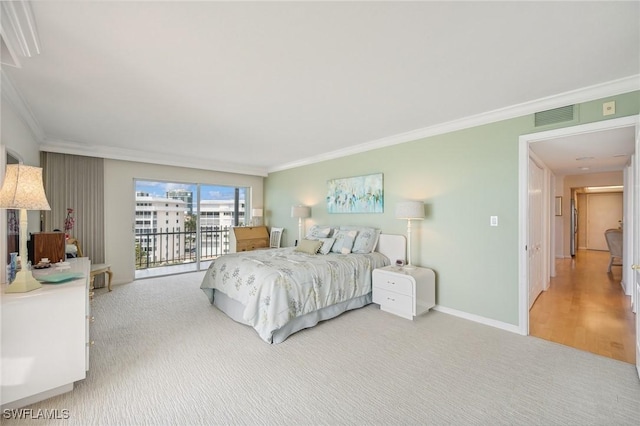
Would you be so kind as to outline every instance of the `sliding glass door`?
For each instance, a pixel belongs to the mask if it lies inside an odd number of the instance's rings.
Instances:
[[[184,183],[136,180],[135,185],[135,252],[136,278],[140,278],[201,270],[207,268],[211,260],[229,251],[229,232],[231,227],[244,225],[248,202],[248,188],[223,186],[195,183]]]

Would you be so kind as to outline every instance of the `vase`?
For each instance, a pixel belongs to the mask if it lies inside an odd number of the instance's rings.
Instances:
[[[19,253],[15,252],[14,253],[10,253],[10,260],[8,274],[8,282],[11,283],[15,279],[17,267],[17,260],[18,254]]]

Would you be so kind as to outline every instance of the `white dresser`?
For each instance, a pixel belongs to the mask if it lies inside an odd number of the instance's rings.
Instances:
[[[89,297],[90,262],[88,258],[69,259],[72,268],[63,272],[80,272],[85,277],[57,284],[43,284],[42,288],[25,293],[4,293],[5,285],[2,286],[1,306],[1,355],[2,369],[1,400],[2,408],[18,408],[72,390],[75,382],[84,379],[89,366],[89,324],[91,320]],[[61,272],[52,267],[44,270],[35,270],[33,275]]]
[[[373,302],[380,305],[380,309],[410,320],[435,306],[435,273],[431,269],[419,267],[405,268],[393,266],[373,270],[373,292],[372,296]]]

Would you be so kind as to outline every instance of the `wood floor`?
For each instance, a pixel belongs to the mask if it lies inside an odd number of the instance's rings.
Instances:
[[[557,259],[556,264],[557,276],[551,279],[550,289],[541,293],[530,311],[530,335],[626,362],[635,364],[635,316],[631,310],[630,296],[625,296],[621,286],[621,266],[612,266],[612,273],[607,273],[609,252],[580,249],[574,259]]]

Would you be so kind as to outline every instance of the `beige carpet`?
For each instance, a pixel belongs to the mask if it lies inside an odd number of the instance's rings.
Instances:
[[[176,276],[151,279],[114,287],[114,292],[98,291],[92,308],[96,319],[92,327],[93,348],[89,375],[73,391],[27,408],[67,410],[71,418],[49,422],[44,420],[18,421],[3,419],[3,424],[242,424],[297,424],[564,425],[637,425],[640,418],[640,384],[634,366],[531,337],[524,337],[433,311],[411,322],[380,311],[375,304],[353,311],[292,336],[279,346],[263,342],[253,329],[233,322],[211,305],[199,287],[203,272]]]

